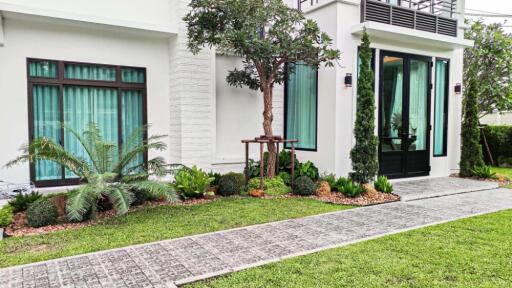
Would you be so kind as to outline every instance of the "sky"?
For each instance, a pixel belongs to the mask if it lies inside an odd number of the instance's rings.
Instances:
[[[503,14],[512,15],[512,1],[508,0],[466,0],[466,13],[488,14],[481,11]],[[507,18],[489,17],[483,17],[485,23],[503,22],[507,21],[506,26],[512,26],[512,17]],[[512,27],[506,27],[505,29],[507,32],[512,33]],[[475,18],[480,18],[478,17],[472,17]]]

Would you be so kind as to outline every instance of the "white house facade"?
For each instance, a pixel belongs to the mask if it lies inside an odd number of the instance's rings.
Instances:
[[[89,122],[97,122],[106,138],[121,145],[131,131],[142,124],[150,124],[148,134],[166,134],[168,150],[150,153],[149,157],[162,156],[169,163],[196,164],[204,169],[224,172],[243,170],[245,151],[241,140],[262,135],[262,98],[259,92],[229,86],[225,81],[226,73],[241,63],[237,57],[217,54],[214,49],[206,49],[194,56],[186,48],[186,28],[181,19],[187,10],[187,0],[124,1],[120,0],[0,0],[0,166],[16,157],[20,146],[39,136],[51,137],[76,154],[82,153],[68,132],[53,123],[64,123],[80,131]],[[374,50],[375,92],[378,111],[367,111],[376,115],[381,173],[394,178],[449,175],[458,169],[462,96],[461,92],[463,49],[472,45],[463,35],[464,0],[431,1],[415,0],[329,0],[289,1],[289,5],[299,8],[333,38],[335,47],[342,52],[339,64],[332,68],[298,69],[286,84],[274,89],[274,133],[289,138],[298,138],[298,156],[301,161],[312,160],[321,170],[343,176],[351,171],[349,152],[354,143],[353,130],[357,90],[358,50],[363,29],[369,32]],[[0,180],[12,182],[34,182],[41,187],[75,184],[73,176],[54,164],[42,163],[0,169]],[[255,148],[251,157],[258,159]]]

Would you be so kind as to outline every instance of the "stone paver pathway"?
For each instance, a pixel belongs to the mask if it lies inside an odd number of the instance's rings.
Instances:
[[[268,263],[292,257],[382,236],[458,219],[512,208],[512,190],[504,189],[489,190],[407,202],[398,202],[336,212],[303,218],[283,221],[152,243],[38,263],[8,268],[0,270],[0,287],[169,287]]]

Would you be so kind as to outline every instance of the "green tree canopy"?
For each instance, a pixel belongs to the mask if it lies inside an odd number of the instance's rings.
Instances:
[[[287,6],[282,0],[192,0],[190,4],[191,11],[184,17],[188,30],[188,47],[192,53],[197,53],[204,47],[215,47],[218,51],[232,54],[242,57],[243,67],[228,72],[227,81],[230,85],[241,87],[246,86],[254,90],[260,90],[263,94],[264,100],[263,125],[265,136],[273,136],[272,125],[273,118],[272,109],[272,90],[275,84],[281,84],[286,80],[287,68],[294,65],[285,65],[302,61],[308,64],[318,66],[323,62],[328,66],[333,66],[333,61],[339,58],[339,51],[331,48],[332,40],[326,33],[321,32],[316,22],[305,18],[302,12]],[[268,145],[269,155],[269,164],[267,168],[267,176],[273,177],[275,169],[276,150],[274,145]]]

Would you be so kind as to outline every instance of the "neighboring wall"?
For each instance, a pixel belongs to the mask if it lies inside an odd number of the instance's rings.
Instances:
[[[480,121],[481,124],[490,125],[512,125],[512,112],[504,112],[502,113],[495,113],[487,115],[481,118]]]

